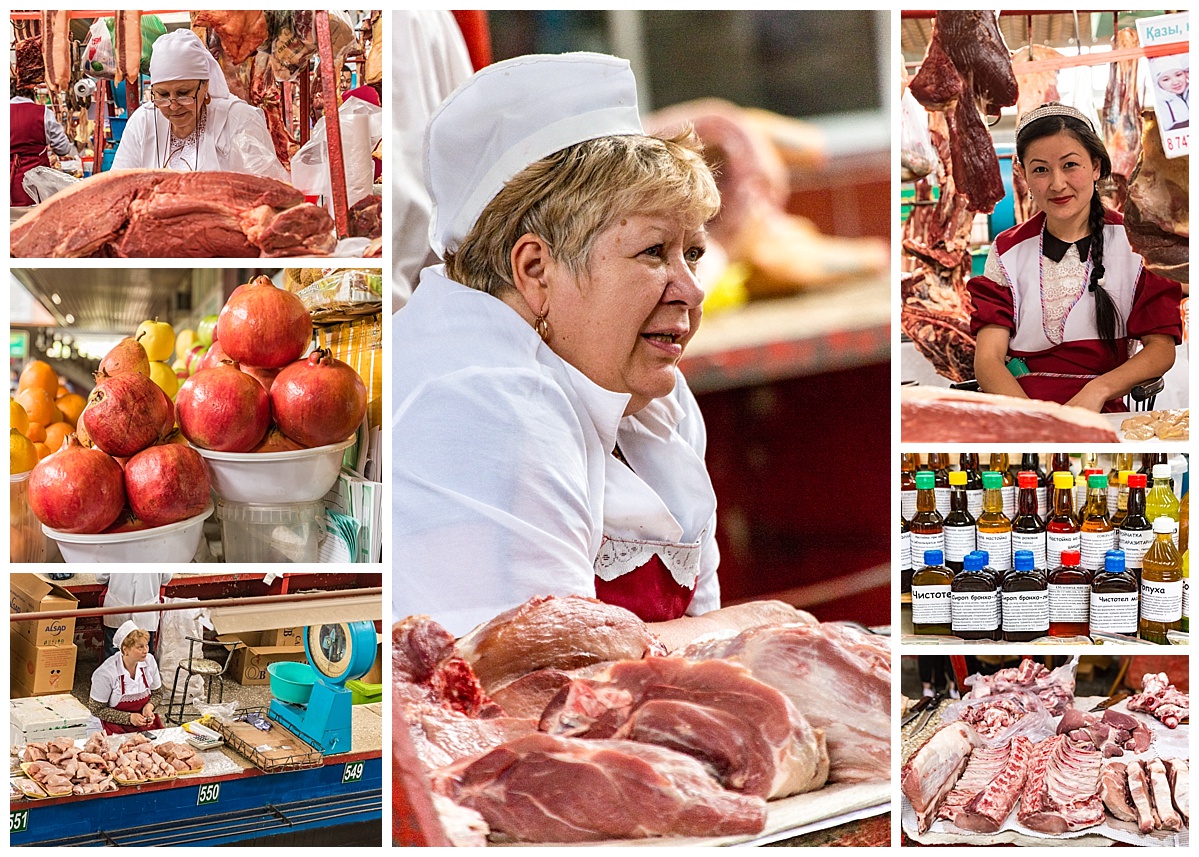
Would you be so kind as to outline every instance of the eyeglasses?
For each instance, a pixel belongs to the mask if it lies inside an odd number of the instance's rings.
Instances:
[[[172,102],[181,107],[189,107],[195,104],[199,89],[198,86],[196,92],[190,95],[166,97],[158,96],[152,98],[152,103],[160,109],[166,107]]]

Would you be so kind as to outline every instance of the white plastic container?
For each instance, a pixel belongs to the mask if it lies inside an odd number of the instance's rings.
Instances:
[[[342,442],[304,450],[267,453],[239,453],[223,452],[194,447],[208,465],[212,490],[220,499],[241,504],[292,504],[319,500],[336,484],[344,451],[355,442],[355,436]]]
[[[186,520],[163,526],[144,530],[111,534],[75,534],[59,532],[42,525],[43,532],[58,544],[65,562],[143,563],[152,562],[168,562],[183,563],[190,562],[196,553],[203,535],[203,524],[214,509],[211,501],[202,513]]]
[[[217,501],[217,516],[220,523],[225,562],[241,562],[262,563],[269,562],[314,563],[318,561],[320,541],[324,534],[325,507],[321,500],[300,503],[246,504],[228,501],[222,498]]]

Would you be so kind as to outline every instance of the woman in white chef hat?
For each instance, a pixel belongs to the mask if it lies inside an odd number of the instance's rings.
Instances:
[[[798,619],[798,610],[776,603],[718,611],[716,501],[704,460],[706,434],[699,407],[676,366],[700,321],[703,295],[695,270],[705,246],[704,224],[720,209],[717,188],[690,131],[668,140],[644,135],[638,112],[635,81],[628,62],[605,54],[577,53],[520,57],[487,67],[466,81],[435,112],[426,129],[426,182],[433,202],[430,243],[446,264],[425,268],[410,303],[393,317],[395,614],[428,614],[457,635],[537,595],[586,595],[629,609],[654,626],[670,648],[706,631]]]
[[[163,724],[155,709],[160,700],[161,680],[155,658],[149,651],[149,632],[139,628],[131,621],[127,621],[115,632],[114,643],[118,649],[117,653],[103,661],[93,673],[88,708],[107,734],[136,732],[162,728]]]
[[[1189,72],[1188,61],[1181,56],[1167,56],[1150,60],[1150,66],[1154,81],[1160,92],[1158,100],[1158,118],[1163,131],[1189,127]]]
[[[159,37],[154,43],[150,65],[151,101],[140,106],[130,117],[114,157],[113,169],[140,168],[163,168],[184,171],[229,171],[249,173],[290,182],[289,174],[277,158],[263,111],[232,95],[217,61],[194,32],[181,28]]]

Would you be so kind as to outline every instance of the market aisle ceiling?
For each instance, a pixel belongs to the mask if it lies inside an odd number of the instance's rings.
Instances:
[[[133,331],[143,320],[155,318],[169,319],[173,315],[176,293],[190,291],[191,269],[45,269],[13,268],[13,274],[56,319],[60,325],[85,332]],[[75,321],[67,322],[66,316],[71,315]],[[55,294],[60,299],[57,303],[52,299]]]

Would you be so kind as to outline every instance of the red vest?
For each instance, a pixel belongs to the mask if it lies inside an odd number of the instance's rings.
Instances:
[[[10,206],[30,206],[36,203],[24,190],[21,181],[26,172],[37,166],[50,166],[45,128],[45,106],[34,103],[10,103]]]

